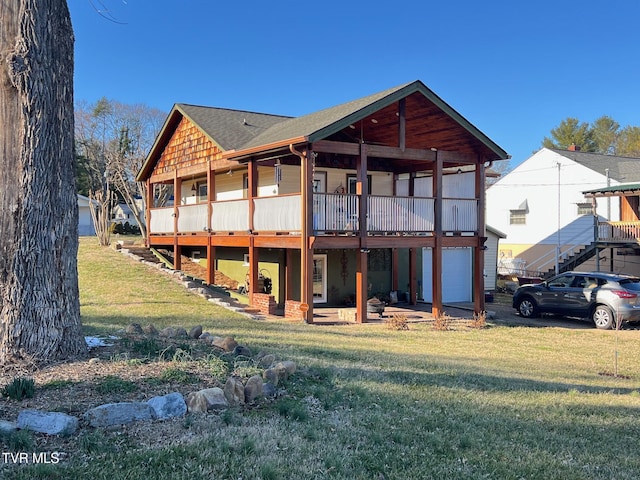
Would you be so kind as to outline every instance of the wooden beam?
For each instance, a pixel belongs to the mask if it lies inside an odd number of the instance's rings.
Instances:
[[[173,266],[174,270],[181,270],[181,249],[178,240],[178,230],[179,206],[181,203],[181,189],[182,179],[178,176],[177,171],[174,171],[174,204],[173,209],[174,223],[173,227],[174,231],[174,259]]]
[[[355,156],[359,155],[360,150],[358,143],[353,143],[339,142],[326,140],[323,140],[312,143],[312,151],[319,153],[332,153],[344,155],[348,155]]]
[[[436,151],[436,160],[434,165],[433,180],[434,212],[434,244],[432,254],[432,314],[436,317],[443,313],[442,290],[442,270],[443,266],[442,259],[443,247],[442,242],[443,238],[442,223],[442,189],[443,183],[442,179],[443,161],[442,157]]]
[[[409,303],[414,306],[417,302],[417,257],[415,248],[410,248],[409,251]]]
[[[254,299],[254,293],[259,293],[257,289],[258,285],[259,264],[258,251],[254,244],[254,238],[250,236],[249,243],[249,247],[248,251],[249,255],[249,304],[254,307],[253,297]]]
[[[475,176],[475,194],[478,199],[477,219],[478,231],[478,240],[475,246],[474,251],[473,283],[474,287],[473,293],[474,297],[474,311],[477,315],[485,310],[484,281],[484,267],[485,249],[484,242],[486,241],[485,222],[485,186],[486,180],[484,163],[480,159],[476,167]]]
[[[368,276],[368,254],[366,250],[362,249],[357,251],[356,286],[356,323],[362,323],[367,321],[367,314],[368,286],[367,282]]]
[[[209,285],[215,284],[215,263],[216,261],[215,256],[216,252],[216,248],[209,243],[208,243],[206,248],[207,262],[207,278],[206,280]]]
[[[398,128],[399,146],[400,150],[405,151],[406,147],[406,98],[401,98],[398,103],[398,113],[399,117],[398,124]]]

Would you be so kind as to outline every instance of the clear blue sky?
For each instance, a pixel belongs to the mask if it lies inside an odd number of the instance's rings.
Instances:
[[[623,125],[640,125],[640,4],[639,0],[527,1],[427,0],[366,1],[360,0],[287,1],[161,0],[68,0],[76,38],[75,99],[92,102],[103,97],[130,104],[141,103],[168,112],[174,103],[187,103],[295,116],[302,115],[418,79],[512,155],[512,167],[529,157],[554,127],[570,115],[588,123],[606,113]],[[95,11],[94,6],[118,22],[109,21]]]

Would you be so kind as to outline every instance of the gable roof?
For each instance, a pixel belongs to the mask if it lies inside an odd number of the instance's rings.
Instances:
[[[633,182],[640,181],[640,158],[608,155],[590,152],[563,150],[557,149],[548,149],[590,169],[599,173],[604,176],[607,176],[607,170],[610,178],[619,182]]]
[[[449,132],[453,138],[462,134],[468,142],[467,148],[483,153],[487,160],[508,159],[509,155],[500,147],[418,80],[349,102],[298,117],[290,117],[235,110],[180,104],[175,104],[137,177],[139,181],[149,175],[164,145],[168,142],[173,130],[183,117],[187,118],[205,133],[209,139],[221,149],[223,158],[238,159],[269,149],[325,139],[376,112],[414,94],[428,101],[447,121],[446,128],[428,127],[435,129],[429,133]],[[444,148],[432,143],[431,147]]]
[[[508,154],[500,147],[424,85],[420,80],[412,82],[402,85],[362,98],[278,123],[254,138],[241,147],[238,152],[232,153],[229,157],[241,156],[241,150],[251,150],[263,145],[281,143],[290,139],[298,139],[304,137],[309,143],[326,138],[373,113],[414,93],[419,92],[434,104],[460,126],[487,148],[495,156],[494,160],[508,158]]]

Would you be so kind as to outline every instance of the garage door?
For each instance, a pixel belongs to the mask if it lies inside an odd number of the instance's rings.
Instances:
[[[472,301],[472,248],[445,248],[443,251],[443,258],[442,291],[443,303],[462,302],[468,302]],[[423,298],[427,303],[432,301],[432,248],[423,248],[423,283]]]

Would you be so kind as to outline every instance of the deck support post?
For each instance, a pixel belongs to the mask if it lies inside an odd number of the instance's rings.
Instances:
[[[179,214],[179,206],[181,203],[182,193],[181,195],[182,179],[178,175],[178,171],[174,170],[174,201],[173,212],[174,226],[173,224],[174,232],[173,242],[174,252],[174,259],[173,266],[174,270],[181,270],[181,248],[179,244],[178,230]]]
[[[474,248],[473,283],[474,311],[477,315],[485,310],[484,273],[485,242],[487,239],[486,235],[485,214],[485,170],[483,158],[479,158],[475,168],[475,195],[478,200],[477,215],[477,224],[478,228],[477,233],[478,242]]]
[[[356,322],[362,323],[367,321],[368,279],[368,255],[369,251],[367,239],[368,200],[367,153],[367,145],[361,142],[360,147],[360,154],[356,160],[357,177],[356,188],[356,194],[358,195],[359,209],[359,243],[360,247],[357,256],[356,287]]]
[[[435,150],[435,158],[433,176],[434,216],[434,242],[432,258],[432,313],[435,318],[443,313],[442,290],[442,262],[443,250],[442,203],[442,190],[443,158]]]

